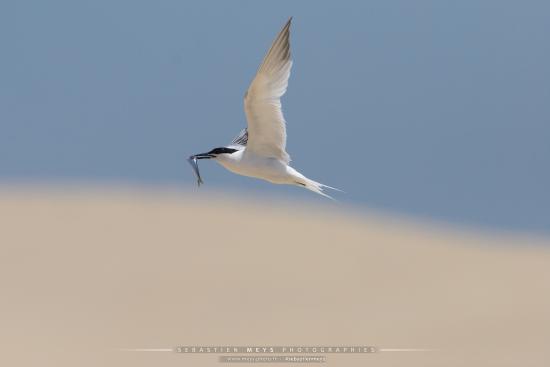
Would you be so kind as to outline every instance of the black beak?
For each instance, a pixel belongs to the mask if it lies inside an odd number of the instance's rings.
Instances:
[[[212,154],[206,153],[201,153],[199,154],[193,155],[188,158],[191,159],[208,159],[216,157]]]
[[[200,175],[197,159],[209,159],[214,157],[213,155],[206,153],[200,153],[202,154],[193,155],[188,158],[188,162],[189,162],[193,169],[193,171],[197,180],[197,183],[199,187],[203,182],[203,181]]]

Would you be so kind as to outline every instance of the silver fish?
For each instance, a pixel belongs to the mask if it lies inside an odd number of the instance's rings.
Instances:
[[[190,156],[187,161],[188,161],[191,166],[192,166],[195,177],[196,177],[199,188],[202,183],[203,185],[203,181],[200,175],[197,159],[197,157],[193,155],[194,156]]]

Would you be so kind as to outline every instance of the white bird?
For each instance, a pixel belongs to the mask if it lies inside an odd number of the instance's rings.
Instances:
[[[257,72],[244,97],[244,108],[248,125],[232,142],[229,146],[215,148],[208,152],[190,156],[188,160],[192,165],[199,187],[202,181],[198,168],[197,159],[213,159],[231,172],[241,175],[258,178],[277,184],[286,184],[300,186],[329,198],[332,198],[322,191],[326,188],[339,190],[307,178],[293,168],[289,166],[290,158],[286,150],[286,123],[282,112],[280,99],[286,91],[292,63],[290,49],[290,29],[292,18],[290,18],[284,26],[272,44]]]

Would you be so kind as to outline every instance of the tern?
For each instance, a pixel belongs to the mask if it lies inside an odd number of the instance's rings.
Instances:
[[[203,183],[198,167],[197,160],[206,159],[213,159],[231,172],[241,175],[265,180],[275,184],[285,184],[299,186],[332,199],[333,198],[322,191],[327,188],[342,191],[309,179],[289,165],[290,157],[286,150],[286,125],[281,106],[281,98],[287,89],[292,64],[290,48],[290,37],[291,17],[286,23],[273,42],[258,70],[244,97],[244,108],[248,126],[227,146],[215,148],[207,152],[190,156],[188,160],[192,167],[199,186]]]

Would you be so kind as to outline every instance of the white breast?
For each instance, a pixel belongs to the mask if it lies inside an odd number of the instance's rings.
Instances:
[[[251,152],[246,152],[246,148],[244,150],[230,154],[224,154],[216,157],[216,161],[231,172],[241,175],[258,178],[274,183],[289,183],[293,181],[291,176],[289,175],[286,164],[275,158],[268,158],[256,155]]]

